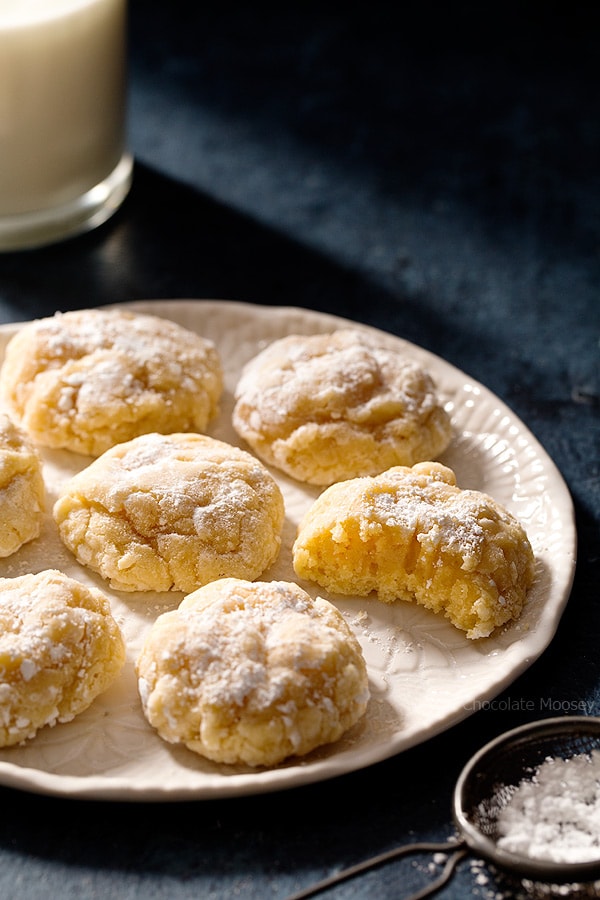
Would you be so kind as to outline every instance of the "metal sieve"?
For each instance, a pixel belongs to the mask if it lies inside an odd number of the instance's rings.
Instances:
[[[458,834],[457,839],[443,843],[415,843],[402,846],[341,871],[290,896],[286,900],[304,900],[359,874],[405,855],[423,852],[450,852],[441,876],[404,900],[419,900],[436,892],[449,880],[458,863],[471,852],[506,871],[545,884],[588,883],[600,878],[600,832],[598,836],[599,847],[596,858],[578,862],[561,862],[510,852],[497,844],[500,837],[498,822],[500,814],[520,784],[532,778],[536,770],[548,759],[568,759],[600,749],[600,717],[584,716],[563,716],[529,723],[506,732],[488,743],[469,760],[460,774],[455,787],[453,801],[453,815]]]

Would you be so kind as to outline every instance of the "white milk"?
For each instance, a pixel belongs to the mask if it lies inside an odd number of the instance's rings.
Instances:
[[[126,114],[126,0],[0,0],[0,250],[2,246],[2,230],[12,216],[16,222],[40,212],[51,220],[53,210],[59,207],[67,208],[117,170],[124,154]]]

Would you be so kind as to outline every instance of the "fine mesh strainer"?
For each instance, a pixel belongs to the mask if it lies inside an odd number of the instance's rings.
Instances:
[[[600,878],[600,823],[598,833],[594,835],[596,848],[594,859],[589,854],[574,863],[551,858],[551,851],[541,858],[510,851],[500,846],[498,822],[500,814],[522,781],[532,779],[536,770],[549,759],[566,760],[600,750],[600,717],[584,716],[563,716],[529,723],[502,734],[479,750],[464,767],[455,786],[453,802],[454,821],[459,833],[455,840],[444,843],[422,843],[408,844],[355,865],[288,897],[287,900],[304,900],[367,870],[410,853],[427,852],[450,853],[441,875],[422,889],[404,900],[420,900],[440,889],[450,878],[458,862],[470,852],[511,873],[546,884],[587,883]],[[570,785],[565,780],[565,793]]]

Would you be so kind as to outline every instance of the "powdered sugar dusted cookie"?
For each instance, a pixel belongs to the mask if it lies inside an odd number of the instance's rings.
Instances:
[[[0,413],[0,557],[7,557],[14,553],[24,544],[39,536],[45,507],[45,489],[42,472],[42,465],[39,455],[23,431],[13,423],[9,417]]]
[[[11,412],[34,441],[41,446],[68,449],[82,454],[96,456],[115,444],[147,432],[204,431],[209,421],[216,413],[223,386],[220,360],[213,343],[171,321],[157,317],[116,309],[89,309],[61,314],[27,323],[10,339],[0,374],[0,391]]]
[[[252,582],[226,578],[203,587],[186,597],[177,610],[160,615],[150,630],[136,664],[141,701],[148,721],[167,742],[185,744],[190,750],[219,763],[273,766],[293,755],[303,755],[320,746],[337,740],[361,718],[366,709],[369,693],[366,666],[359,643],[339,611],[323,598],[314,600],[295,584],[286,582]]]
[[[39,573],[0,579],[0,746],[11,746],[33,738],[42,727],[69,721],[89,707],[95,699],[115,681],[125,663],[125,647],[119,627],[112,615],[108,599],[99,591],[87,587],[55,570],[47,570]]]
[[[449,417],[438,399],[432,378],[418,365],[371,334],[353,329],[342,329],[329,334],[291,335],[274,341],[249,362],[244,369],[236,389],[233,425],[238,433],[261,458],[300,481],[320,485],[359,476],[376,474],[394,465],[411,465],[416,462],[436,458],[450,443],[451,429]]]
[[[125,591],[191,591],[211,580],[227,576],[255,579],[275,560],[279,552],[284,515],[283,493],[264,465],[247,452],[204,435],[176,433],[171,435],[147,434],[111,448],[66,483],[52,510],[62,540],[80,562],[102,575],[114,589]]]
[[[378,476],[354,479],[331,486],[320,495],[302,520],[293,549],[293,563],[296,574],[341,595],[365,596],[374,591],[382,601],[412,600],[446,616],[471,639],[488,636],[495,628],[519,616],[534,577],[534,554],[522,524],[509,512],[484,493],[458,488],[453,471],[439,463],[425,462],[411,467],[394,467]]]

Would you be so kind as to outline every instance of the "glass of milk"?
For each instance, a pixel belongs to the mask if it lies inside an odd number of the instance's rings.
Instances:
[[[133,160],[126,148],[126,42],[127,0],[0,0],[0,252],[45,245],[91,229],[108,219],[123,202],[131,183]]]

